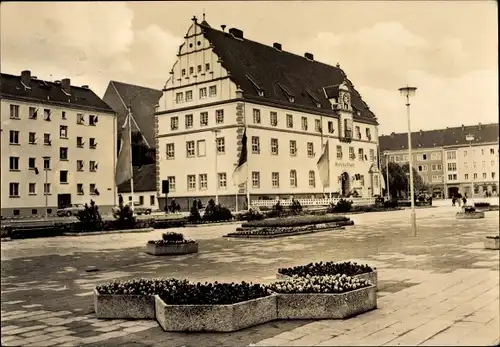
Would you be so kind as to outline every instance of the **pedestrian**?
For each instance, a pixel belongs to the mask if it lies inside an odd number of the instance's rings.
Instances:
[[[456,200],[455,195],[453,195],[452,198],[452,206],[455,206]]]
[[[467,201],[466,195],[465,193],[462,199],[463,203],[463,206],[466,207]]]

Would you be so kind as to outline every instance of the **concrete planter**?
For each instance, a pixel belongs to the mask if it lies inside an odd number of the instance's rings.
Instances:
[[[479,211],[476,211],[474,212],[467,213],[463,212],[457,212],[456,214],[456,218],[459,219],[480,219],[485,218],[485,216],[484,212]]]
[[[154,296],[135,295],[115,294],[101,294],[94,288],[94,303],[95,313],[97,318],[118,319],[155,319],[155,303]]]
[[[198,252],[198,244],[196,241],[195,243],[173,244],[147,244],[147,253],[153,255],[178,255],[189,254]]]
[[[372,285],[371,286],[344,293],[334,294],[281,294],[277,293],[277,319],[342,319],[354,316],[377,308],[377,302],[376,287]]]
[[[378,276],[377,271],[372,271],[372,272],[360,274],[352,276],[354,278],[362,279],[366,280],[373,285],[378,289]],[[279,280],[284,280],[291,279],[292,277],[278,273],[275,277]]]
[[[269,296],[235,304],[229,305],[167,305],[159,296],[155,296],[155,301],[156,319],[162,328],[166,331],[189,332],[231,332],[246,328],[271,321],[277,319],[276,300],[277,296],[273,294]]]
[[[343,230],[346,228],[342,226],[338,226],[336,227],[326,228],[309,230],[303,231],[299,231],[287,233],[274,234],[262,235],[224,235],[224,237],[233,238],[247,238],[264,239],[284,237],[302,235],[328,231],[337,230]]]
[[[487,237],[486,238],[484,242],[484,247],[485,249],[500,250],[500,240],[499,238]]]

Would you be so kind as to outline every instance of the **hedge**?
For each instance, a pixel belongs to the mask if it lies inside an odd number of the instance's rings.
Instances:
[[[289,227],[302,226],[314,224],[332,223],[333,222],[347,221],[350,219],[344,216],[332,215],[324,215],[316,216],[308,215],[306,216],[299,216],[287,218],[271,219],[262,220],[258,221],[253,221],[241,224],[243,228],[268,227]]]

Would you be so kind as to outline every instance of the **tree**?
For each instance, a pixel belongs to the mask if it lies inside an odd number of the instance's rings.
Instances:
[[[409,173],[409,164],[405,164],[401,165],[391,162],[390,162],[388,166],[389,170],[389,188],[391,197],[398,197],[402,196],[402,192],[409,192],[409,175],[406,174]],[[414,184],[415,191],[419,191],[425,188],[422,178],[418,172],[415,168],[413,168]],[[383,168],[384,178],[387,187],[387,168]]]

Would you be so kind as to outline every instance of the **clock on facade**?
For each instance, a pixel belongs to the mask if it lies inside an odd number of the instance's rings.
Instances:
[[[343,100],[344,104],[348,105],[350,100],[349,94],[344,94],[343,96]]]

